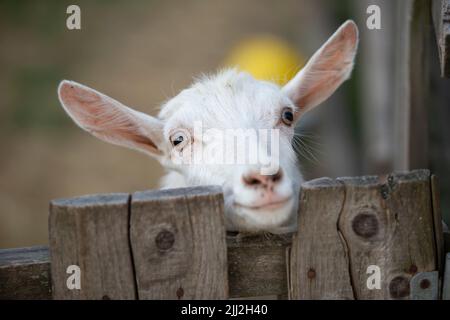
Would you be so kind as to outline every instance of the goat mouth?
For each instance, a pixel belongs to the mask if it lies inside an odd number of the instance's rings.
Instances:
[[[262,205],[254,206],[245,205],[235,202],[234,205],[238,207],[244,208],[250,210],[273,210],[278,209],[286,205],[291,199],[291,197],[288,197],[281,200],[268,203]]]

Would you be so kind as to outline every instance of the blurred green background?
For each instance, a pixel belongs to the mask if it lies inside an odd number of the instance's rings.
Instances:
[[[394,5],[389,0],[371,1],[284,0],[170,1],[155,0],[147,1],[102,0],[88,1],[25,1],[1,0],[0,8],[0,248],[47,244],[47,220],[49,199],[107,192],[129,192],[157,187],[163,171],[157,162],[139,153],[106,144],[81,131],[65,114],[57,101],[56,89],[60,80],[69,79],[88,85],[138,110],[155,115],[160,104],[188,85],[193,77],[222,67],[236,45],[249,38],[262,35],[274,37],[290,45],[299,56],[308,57],[348,18],[354,19],[361,28],[361,46],[353,76],[330,100],[302,121],[301,126],[307,148],[300,156],[307,178],[382,173],[391,170],[393,147],[388,138],[392,131],[392,80],[389,72],[394,63]],[[372,2],[379,3],[383,13],[383,29],[371,33],[365,28],[366,8]],[[75,3],[81,7],[81,30],[67,30],[66,25],[66,7]]]

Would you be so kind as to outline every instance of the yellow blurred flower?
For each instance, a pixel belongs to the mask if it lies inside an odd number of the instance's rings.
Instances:
[[[230,67],[237,67],[241,70],[246,71],[253,75],[257,79],[273,81],[281,85],[285,84],[288,81],[303,67],[305,60],[301,54],[290,45],[281,39],[271,36],[257,36],[245,40],[241,42],[231,50],[225,61],[225,66]]]

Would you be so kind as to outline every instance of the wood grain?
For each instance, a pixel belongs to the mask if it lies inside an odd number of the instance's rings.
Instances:
[[[346,187],[346,200],[339,223],[339,227],[348,246],[353,287],[357,299],[409,299],[409,283],[411,276],[418,272],[436,271],[433,213],[430,188],[430,174],[428,170],[418,170],[407,174],[393,174],[388,176],[386,180],[372,177],[363,181],[359,178],[339,179]],[[365,272],[370,265],[375,265],[381,268],[381,290],[369,289],[367,285],[368,274]]]
[[[195,188],[172,189],[153,191],[139,192],[132,194],[130,229],[131,227],[131,243],[135,265],[138,294],[139,299],[228,299],[227,259],[224,220],[222,191],[220,187],[193,187]]]
[[[431,58],[430,46],[432,42],[431,4],[430,0],[398,0],[398,19],[396,49],[396,98],[394,104],[394,144],[397,148],[394,157],[394,170],[403,171],[428,167],[428,112],[430,84],[430,64]]]
[[[261,297],[304,299],[408,299],[410,295],[410,279],[419,273],[441,270],[443,257],[439,258],[443,248],[437,181],[426,169],[380,177],[372,176],[335,179],[323,178],[304,183],[301,188],[298,227],[298,231],[295,235],[241,234],[225,233],[223,210],[223,196],[220,187],[205,187],[139,192],[132,195],[120,194],[89,196],[52,202],[50,212],[51,273],[53,285],[50,287],[50,264],[46,247],[0,250],[0,296],[8,299],[23,298],[48,298],[51,287],[55,299],[215,299]],[[66,268],[72,264],[80,265],[82,272],[82,290],[68,290]],[[377,265],[381,271],[381,288],[370,290],[367,286],[367,267]]]
[[[445,249],[444,236],[442,215],[441,213],[440,196],[439,181],[436,175],[432,174],[431,177],[431,187],[432,205],[433,215],[434,233],[436,248],[437,264],[440,278],[442,277],[442,273],[445,267]]]
[[[327,178],[323,178],[304,183],[301,188],[298,222],[298,233],[293,237],[290,260],[289,295],[290,299],[354,299],[349,271],[349,263],[346,251],[346,245],[341,237],[337,226],[345,199],[345,191],[343,185],[337,181]]]
[[[53,200],[50,205],[49,227],[51,256],[51,266],[53,297],[57,299],[135,299],[136,295],[132,261],[130,253],[129,234],[129,194],[109,194],[87,196],[71,199]],[[69,265],[78,265],[81,269],[81,289],[68,289],[66,283],[68,276],[66,270]]]
[[[238,235],[227,235],[228,255],[228,273],[230,298],[268,297],[275,298],[287,298],[287,279],[285,251],[291,245],[291,236],[263,235],[242,236]],[[48,246],[0,250],[0,283],[6,285],[0,287],[0,299],[51,299],[50,258]]]
[[[256,297],[263,296],[272,296],[272,298],[287,298],[288,291],[287,288],[286,249],[290,246],[292,239],[292,235],[251,234],[245,235],[240,234],[234,235],[229,234],[227,237],[228,257],[228,276],[229,282],[230,298]]]
[[[442,77],[450,77],[450,0],[432,0],[432,12],[435,31],[439,55],[440,69]]]
[[[417,273],[438,270],[436,248],[442,245],[435,243],[433,211],[429,170],[416,170],[405,174],[400,173],[381,178],[374,176],[352,178],[326,179],[313,180],[302,185],[299,213],[299,231],[293,241],[290,260],[290,294],[293,299],[409,299],[410,290],[409,283],[412,276]],[[367,285],[368,276],[367,271],[370,265],[379,266],[381,273],[381,289],[369,289]]]
[[[21,299],[51,299],[50,272],[50,263],[48,247],[41,246],[32,247],[0,250],[0,300]]]

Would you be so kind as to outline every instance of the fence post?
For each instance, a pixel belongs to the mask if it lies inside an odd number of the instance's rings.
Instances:
[[[302,185],[300,196],[299,221],[298,231],[292,240],[292,244],[289,269],[289,299],[353,299],[351,281],[348,271],[348,261],[345,247],[337,226],[345,198],[345,191],[343,185],[336,181],[328,178],[322,178],[307,182]]]
[[[136,299],[132,261],[129,248],[129,194],[110,194],[108,195],[93,195],[70,199],[52,201],[50,205],[49,228],[51,256],[51,266],[52,288],[54,299]],[[70,289],[67,284],[68,278],[72,275],[76,276],[75,271],[68,275],[67,268],[72,265],[79,266],[81,273],[81,289],[74,288]]]
[[[436,39],[438,47],[440,67],[441,76],[448,78],[450,77],[450,0],[432,0],[432,8],[433,20],[435,29]]]
[[[429,170],[417,170],[406,174],[391,174],[386,180],[373,176],[369,177],[314,180],[303,185],[299,213],[299,231],[292,244],[290,277],[291,281],[291,298],[316,299],[330,298],[381,299],[410,299],[410,281],[413,275],[438,270],[438,254],[441,250],[442,242],[434,237],[435,227],[434,220],[440,221],[439,212],[433,213],[431,181]],[[380,289],[376,288],[376,281],[368,284],[369,276],[375,275],[373,279],[377,278],[376,272],[380,277]]]
[[[173,189],[134,193],[132,197],[130,226],[131,245],[136,273],[138,299],[228,299],[227,252],[223,211],[223,195],[220,187],[196,187],[185,189]]]
[[[50,273],[48,252],[48,248],[44,246],[36,246],[34,247],[8,249],[0,249],[0,300],[21,299],[19,300],[28,299],[38,300],[43,299],[51,299],[52,296],[50,282]]]
[[[431,9],[431,0],[399,0],[398,5],[398,35],[396,53],[396,81],[397,85],[394,109],[394,144],[397,148],[394,158],[394,170],[408,170],[429,167],[428,148],[429,131],[428,126],[430,79],[430,47],[432,32]]]

